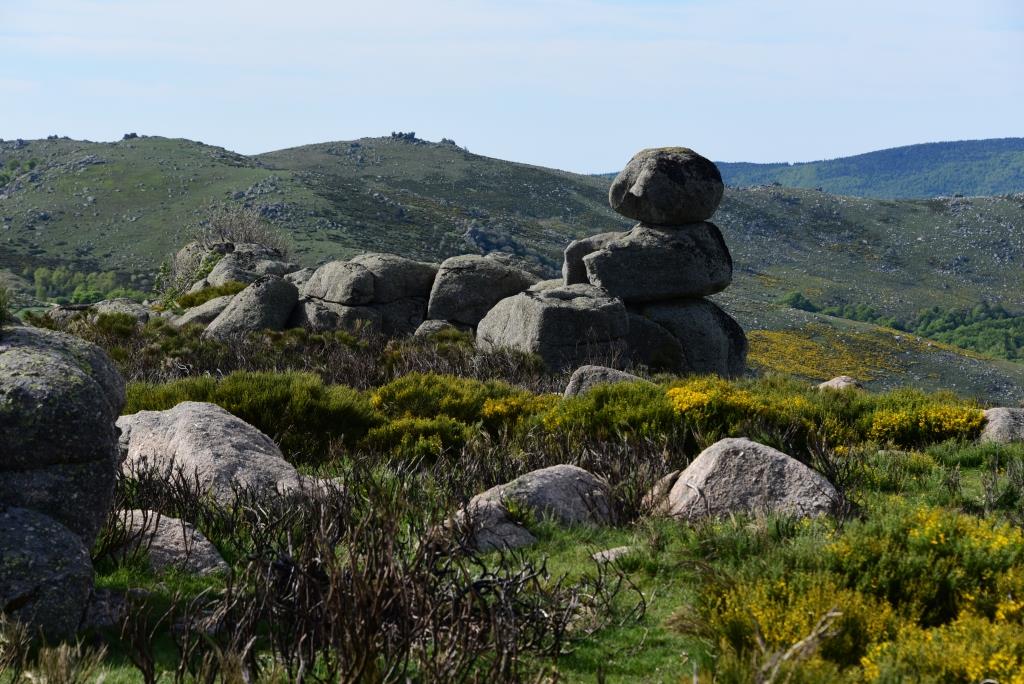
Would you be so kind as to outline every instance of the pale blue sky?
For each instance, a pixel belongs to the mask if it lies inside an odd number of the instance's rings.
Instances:
[[[315,142],[410,131],[433,141],[446,136],[480,154],[585,172],[617,170],[638,148],[685,144],[718,161],[795,161],[828,158],[917,142],[1024,135],[1024,2],[1018,0],[383,0],[356,2],[345,0],[0,0],[0,138],[40,138],[52,133],[96,140],[115,140],[126,132],[193,138],[248,154]]]

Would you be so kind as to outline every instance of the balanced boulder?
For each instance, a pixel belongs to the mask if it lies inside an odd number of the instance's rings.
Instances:
[[[286,461],[277,445],[261,431],[216,405],[202,402],[183,402],[171,409],[163,411],[144,411],[120,417],[116,424],[121,430],[121,450],[124,457],[123,469],[127,477],[134,478],[146,473],[165,480],[180,476],[197,485],[201,493],[209,493],[222,503],[231,504],[239,490],[247,490],[267,494],[291,492],[305,487],[305,482],[292,465]]]
[[[628,315],[629,323],[629,330],[626,341],[632,363],[654,370],[672,372],[684,372],[687,366],[680,341],[662,326],[631,310]]]
[[[204,337],[224,340],[238,337],[247,333],[266,329],[277,330],[284,329],[298,301],[298,290],[296,286],[278,276],[270,275],[261,277],[236,295],[227,306],[209,325],[203,333]]]
[[[678,372],[701,374],[716,374],[728,378],[738,377],[744,373],[748,346],[744,332],[735,320],[710,301],[702,299],[654,303],[641,308],[644,317],[662,327],[678,340],[682,349],[684,366]]]
[[[656,509],[665,514],[690,520],[725,517],[734,514],[781,514],[799,517],[816,517],[832,513],[840,500],[839,494],[825,478],[793,458],[775,449],[744,438],[727,438],[707,447],[675,480]],[[658,484],[663,492],[667,487],[667,483]]]
[[[602,248],[584,256],[583,261],[589,282],[630,304],[691,297],[701,297],[721,291],[732,282],[732,260],[721,233],[713,223],[703,222],[675,228],[660,228],[641,224],[622,236],[605,243]]]
[[[501,300],[524,291],[539,281],[537,277],[496,257],[472,255],[463,255],[450,258],[442,262],[432,285],[427,310],[427,318],[433,320],[443,320],[469,327],[475,327],[491,308]]]
[[[589,283],[587,272],[583,261],[586,256],[602,248],[605,244],[622,237],[626,233],[618,232],[608,232],[578,239],[570,242],[564,251],[564,259],[562,269],[562,279],[566,285]]]
[[[506,347],[539,355],[550,369],[559,369],[582,365],[597,357],[611,358],[624,352],[624,339],[628,332],[628,317],[623,303],[597,288],[586,285],[570,285],[542,291],[527,291],[500,301],[480,322],[477,329],[477,344],[484,349]]]
[[[303,285],[302,292],[304,296],[321,300],[325,302],[349,306],[366,305],[374,300],[374,276],[365,266],[344,261],[333,261],[320,266]]]
[[[609,191],[609,203],[614,210],[625,216],[653,225],[681,225],[705,221],[711,217],[720,203],[724,190],[724,186],[720,173],[715,164],[692,150],[682,147],[644,149],[635,155],[613,181]]]

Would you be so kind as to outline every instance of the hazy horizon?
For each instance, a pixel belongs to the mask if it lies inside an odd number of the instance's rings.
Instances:
[[[0,87],[8,96],[0,130],[3,139],[57,136],[114,141],[127,132],[194,139],[249,154],[320,142],[414,131],[424,139],[450,138],[477,154],[586,173],[615,171],[640,147],[682,144],[720,162],[800,162],[822,160],[921,143],[1023,136],[1019,115],[1024,109],[1024,8],[1009,0],[981,0],[969,7],[951,1],[888,3],[879,0],[833,3],[828,8],[810,0],[786,0],[769,6],[749,0],[653,0],[447,1],[425,5],[402,0],[363,4],[297,0],[285,6],[263,0],[249,2],[44,0],[28,7],[0,7]]]

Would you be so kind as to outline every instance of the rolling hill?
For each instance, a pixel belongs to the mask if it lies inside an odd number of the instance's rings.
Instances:
[[[77,271],[117,271],[132,288],[147,289],[160,262],[184,242],[211,203],[236,203],[252,206],[292,236],[295,259],[308,265],[365,251],[387,251],[435,262],[453,254],[499,250],[519,255],[541,273],[557,274],[564,246],[575,237],[631,226],[607,207],[608,180],[473,155],[449,141],[435,144],[398,134],[390,137],[316,144],[249,157],[197,142],[148,136],[105,144],[59,139],[0,143],[0,164],[20,170],[0,191],[0,270],[31,278],[33,268],[58,266]],[[840,342],[871,366],[864,371],[883,387],[908,378],[927,386],[953,386],[952,369],[960,391],[1019,400],[1024,384],[1024,365],[991,360],[907,337],[895,341],[892,331],[778,306],[777,299],[796,290],[823,304],[869,304],[887,316],[906,317],[925,307],[970,307],[984,300],[1019,313],[1024,309],[1024,194],[997,197],[881,200],[770,186],[730,188],[715,218],[731,248],[736,263],[734,286],[718,297],[749,330],[786,334],[761,338],[762,348],[790,348],[790,355],[820,356]],[[829,364],[804,364],[792,372],[816,368],[812,378],[834,369]],[[7,277],[15,287],[30,288],[31,284]]]
[[[921,144],[894,148],[843,158],[802,163],[775,163],[769,164],[717,162],[726,183],[735,186],[749,186],[775,183],[794,188],[817,188],[834,194],[880,198],[924,198],[955,195],[976,196],[1001,195],[1024,191],[1024,138],[995,139]]]

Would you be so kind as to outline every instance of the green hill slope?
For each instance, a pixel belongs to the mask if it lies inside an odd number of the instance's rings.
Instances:
[[[844,158],[793,164],[780,163],[768,164],[717,162],[727,185],[746,186],[776,183],[793,188],[819,188],[830,193],[877,198],[924,198],[960,194],[970,196],[1001,195],[1024,191],[1024,137],[984,140],[932,143],[893,148]]]

